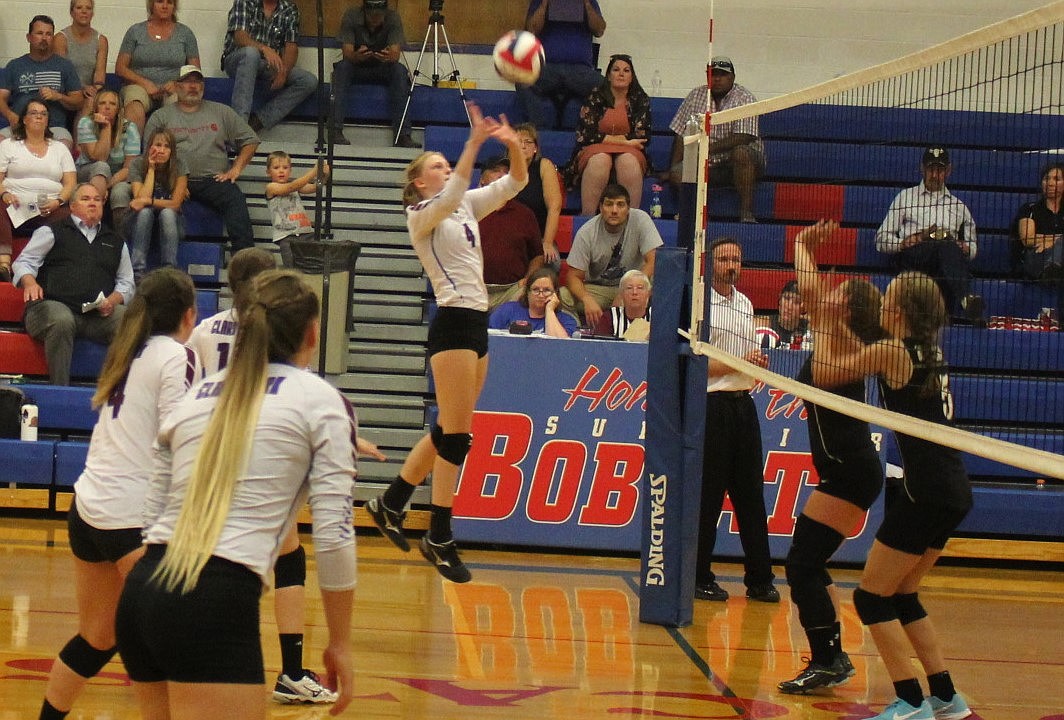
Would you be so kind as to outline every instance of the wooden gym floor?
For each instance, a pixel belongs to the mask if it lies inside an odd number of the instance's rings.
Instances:
[[[343,716],[363,720],[478,720],[574,720],[578,718],[800,718],[804,720],[856,720],[870,716],[894,698],[891,685],[848,600],[858,576],[851,569],[834,573],[844,593],[844,641],[858,672],[848,684],[820,696],[781,696],[774,687],[801,668],[806,643],[786,593],[780,605],[749,603],[742,597],[741,566],[720,564],[721,584],[734,595],[728,603],[696,602],[694,625],[674,630],[639,623],[636,589],[637,560],[471,550],[463,553],[475,576],[467,586],[446,583],[414,553],[405,556],[377,536],[359,535],[360,576],[355,615],[356,700]],[[921,597],[937,625],[955,681],[969,699],[978,720],[1064,720],[1064,576],[1050,572],[939,567]],[[0,720],[36,719],[51,658],[75,631],[74,602],[65,524],[51,520],[0,518]],[[133,695],[117,658],[84,692],[69,719],[124,720],[138,717]],[[309,538],[304,538],[311,560],[306,645],[308,666],[319,669],[325,629],[313,581],[313,553]],[[263,637],[270,682],[279,665],[271,596],[263,598]],[[270,718],[326,718],[326,708],[271,705]]]

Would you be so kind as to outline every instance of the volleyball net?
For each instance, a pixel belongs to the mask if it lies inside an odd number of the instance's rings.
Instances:
[[[1064,337],[1061,332],[1064,213],[1059,204],[1064,184],[1064,2],[1056,2],[917,53],[782,96],[708,115],[702,132],[686,141],[698,145],[705,177],[698,183],[690,321],[686,334],[694,350],[795,396],[894,430],[949,445],[973,456],[968,468],[973,477],[1030,483],[1033,478],[1064,479]],[[816,259],[828,290],[848,279],[867,281],[882,293],[900,270],[917,266],[935,278],[949,318],[939,337],[949,370],[956,429],[919,421],[824,392],[721,351],[706,341],[711,323],[708,289],[715,272],[708,245],[716,237],[735,237],[742,249],[743,269],[736,286],[754,304],[759,341],[766,347],[802,350],[828,339],[805,330],[792,332],[794,241],[799,232],[822,218],[837,221],[840,227],[817,248]],[[735,188],[716,186],[717,157],[707,159],[709,144],[734,128],[747,126],[755,118],[764,153],[764,171],[753,197],[757,223],[740,223],[740,198]]]

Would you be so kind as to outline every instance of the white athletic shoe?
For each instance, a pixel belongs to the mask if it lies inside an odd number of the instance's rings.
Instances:
[[[285,674],[279,675],[272,694],[273,700],[281,704],[312,703],[324,704],[333,703],[337,700],[338,694],[321,685],[318,676],[310,670],[304,669],[302,678],[298,680],[293,680]]]

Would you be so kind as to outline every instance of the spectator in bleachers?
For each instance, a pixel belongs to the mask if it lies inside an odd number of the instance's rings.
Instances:
[[[529,273],[520,286],[523,290],[516,300],[512,300],[501,304],[492,313],[489,320],[489,328],[506,330],[514,322],[524,322],[530,325],[532,332],[559,338],[569,338],[577,329],[578,325],[575,317],[564,311],[561,307],[557,274],[550,267],[541,267]]]
[[[627,270],[639,269],[649,278],[653,277],[656,249],[664,243],[654,223],[646,212],[630,206],[628,192],[621,184],[608,184],[602,193],[599,206],[599,214],[583,225],[577,232],[567,259],[569,267],[563,299],[564,303],[582,313],[588,326],[594,327],[598,323],[604,308],[614,304],[620,279]]]
[[[289,268],[294,268],[294,259],[290,241],[313,233],[312,223],[302,203],[301,194],[316,194],[318,171],[317,163],[295,181],[291,177],[292,163],[288,154],[283,151],[273,151],[267,159],[267,172],[269,179],[265,190],[272,221],[272,239],[279,247],[283,265]],[[329,166],[325,163],[322,169],[324,175],[329,176]]]
[[[41,100],[31,100],[24,107],[14,126],[12,137],[0,141],[0,203],[5,211],[0,214],[0,282],[11,280],[11,254],[14,235],[26,236],[45,224],[65,218],[69,213],[68,202],[71,198],[76,184],[76,172],[73,158],[65,145],[52,138],[47,107]]]
[[[412,148],[419,146],[411,137],[409,117],[403,122],[404,109],[410,86],[410,75],[401,61],[401,51],[405,38],[401,17],[397,11],[389,8],[386,0],[364,0],[361,8],[350,7],[343,16],[338,37],[343,56],[334,66],[332,81],[334,100],[332,124],[332,136],[334,144],[346,145],[351,143],[343,134],[346,111],[346,98],[349,85],[382,85],[388,88],[388,103],[394,146]]]
[[[640,270],[629,270],[620,278],[619,289],[620,305],[614,305],[604,312],[594,328],[595,335],[611,336],[638,341],[648,341],[652,309],[650,304],[652,287],[650,278]]]
[[[73,65],[68,59],[55,53],[54,44],[54,21],[47,15],[37,15],[31,20],[26,38],[29,43],[29,53],[10,60],[5,69],[5,84],[0,89],[0,112],[8,119],[9,127],[0,130],[0,135],[10,137],[28,103],[36,99],[44,104],[49,113],[47,125],[52,136],[72,151],[73,138],[69,130],[71,114],[82,108],[84,99],[81,82]]]
[[[879,252],[891,255],[892,264],[898,271],[916,270],[933,277],[943,293],[947,309],[958,308],[974,326],[985,327],[983,298],[971,292],[972,278],[970,263],[977,253],[977,236],[975,223],[967,206],[949,191],[945,184],[952,168],[948,151],[942,147],[929,147],[923,154],[921,164],[923,180],[919,185],[901,191],[892,202],[876,236],[876,246]]]
[[[489,312],[503,304],[521,298],[527,275],[543,266],[544,260],[542,239],[533,211],[514,198],[480,220],[480,234],[484,268],[484,279],[489,295]],[[480,185],[484,186],[509,173],[509,161],[504,155],[486,160],[481,167]]]
[[[177,98],[177,86],[183,66],[200,64],[198,41],[192,30],[177,19],[177,0],[146,0],[148,19],[129,28],[124,35],[115,64],[115,71],[123,83],[121,97],[126,117],[135,123],[143,136],[147,116],[165,104],[173,103]]]
[[[297,66],[300,16],[298,7],[290,0],[235,0],[228,16],[228,25],[221,63],[226,73],[234,79],[232,107],[257,132],[270,128],[283,120],[297,106],[317,88],[317,79],[313,74]],[[256,95],[268,99],[253,113],[252,106]]]
[[[57,385],[69,385],[70,367],[75,337],[86,337],[98,343],[108,344],[116,332],[125,308],[134,293],[132,266],[126,245],[114,231],[102,223],[103,195],[92,185],[84,182],[75,188],[70,208],[70,216],[58,222],[38,228],[14,264],[14,284],[22,289],[25,302],[24,325],[29,336],[43,343],[51,382]]]
[[[157,232],[161,266],[176,267],[179,244],[184,238],[184,225],[181,209],[187,193],[188,175],[187,165],[175,150],[176,141],[171,131],[164,128],[155,131],[148,139],[145,155],[137,158],[129,171],[133,197],[129,208],[134,212],[127,235],[130,239],[132,267],[137,284],[147,269],[147,255],[153,237]]]
[[[804,313],[797,280],[791,280],[784,285],[779,296],[777,313],[761,320],[756,331],[763,349],[786,348],[800,349],[809,332],[809,319]]]
[[[542,239],[544,263],[556,267],[560,261],[560,254],[555,242],[560,216],[564,202],[563,191],[558,170],[553,162],[540,154],[537,128],[531,123],[523,123],[514,128],[521,140],[522,150],[528,164],[529,174],[529,182],[515,199],[531,209],[536,218]]]
[[[85,101],[79,114],[79,119],[92,111],[92,103],[97,92],[104,88],[106,80],[106,71],[109,46],[107,37],[91,26],[94,15],[94,0],[70,0],[71,24],[54,35],[54,44],[55,52],[71,61],[82,83],[82,91]]]
[[[532,86],[516,85],[517,96],[527,119],[536,128],[544,128],[546,124],[541,98],[549,98],[557,108],[556,123],[560,127],[565,104],[572,98],[583,100],[603,82],[602,76],[596,68],[592,38],[599,38],[605,33],[606,24],[597,0],[531,0],[526,17],[525,29],[540,38],[547,59],[536,82]]]
[[[233,252],[254,245],[254,239],[246,198],[236,182],[253,157],[260,140],[249,125],[231,107],[203,99],[204,81],[202,72],[196,65],[185,65],[180,72],[177,83],[178,101],[159,110],[148,121],[145,134],[151,138],[158,129],[167,128],[174,134],[178,155],[187,163],[189,172],[188,188],[190,198],[207,206],[221,215]],[[230,164],[226,146],[236,148],[237,154]]]
[[[613,55],[607,65],[605,81],[589,95],[581,108],[576,134],[576,149],[564,172],[568,186],[575,186],[578,179],[581,193],[582,215],[594,214],[604,187],[613,179],[627,189],[632,207],[640,208],[643,182],[648,169],[646,147],[651,135],[650,99],[637,79],[631,57],[627,55]]]
[[[1057,281],[1064,280],[1064,208],[1061,203],[1064,196],[1064,163],[1055,162],[1044,168],[1041,177],[1042,198],[1021,207],[1012,227],[1022,276],[1027,279]]]
[[[92,182],[106,199],[110,193],[114,228],[120,232],[124,233],[123,223],[128,209],[130,197],[129,168],[134,159],[141,155],[141,137],[136,125],[123,116],[119,93],[112,90],[102,90],[93,96],[90,113],[78,119],[77,138],[80,153],[76,161],[77,182]]]
[[[754,116],[738,121],[712,125],[709,138],[710,165],[709,184],[714,187],[734,187],[739,195],[740,221],[745,222],[756,222],[754,211],[754,196],[758,179],[765,169],[764,147],[759,135],[758,118]],[[691,90],[675,114],[669,126],[676,136],[673,142],[669,180],[674,185],[679,185],[683,158],[683,140],[688,124],[693,117],[698,126],[702,126],[707,108],[707,94],[712,100],[711,112],[718,112],[753,103],[758,100],[748,89],[735,83],[735,69],[731,58],[715,55],[709,64],[712,85],[702,85]]]

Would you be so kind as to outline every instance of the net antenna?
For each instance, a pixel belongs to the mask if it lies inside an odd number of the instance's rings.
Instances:
[[[444,80],[453,83],[461,99],[468,122],[472,124],[466,105],[468,101],[464,91],[463,82],[450,45],[442,13],[445,0],[429,0],[430,15],[423,42],[414,69],[411,74],[411,81],[402,116],[396,136],[393,140],[397,142],[408,113],[414,91],[420,85],[430,85],[435,88]],[[427,82],[419,83],[418,79],[427,77],[420,70],[429,46],[430,38],[432,43],[432,73]],[[441,33],[446,51],[452,70],[445,78],[440,71],[440,39]]]

